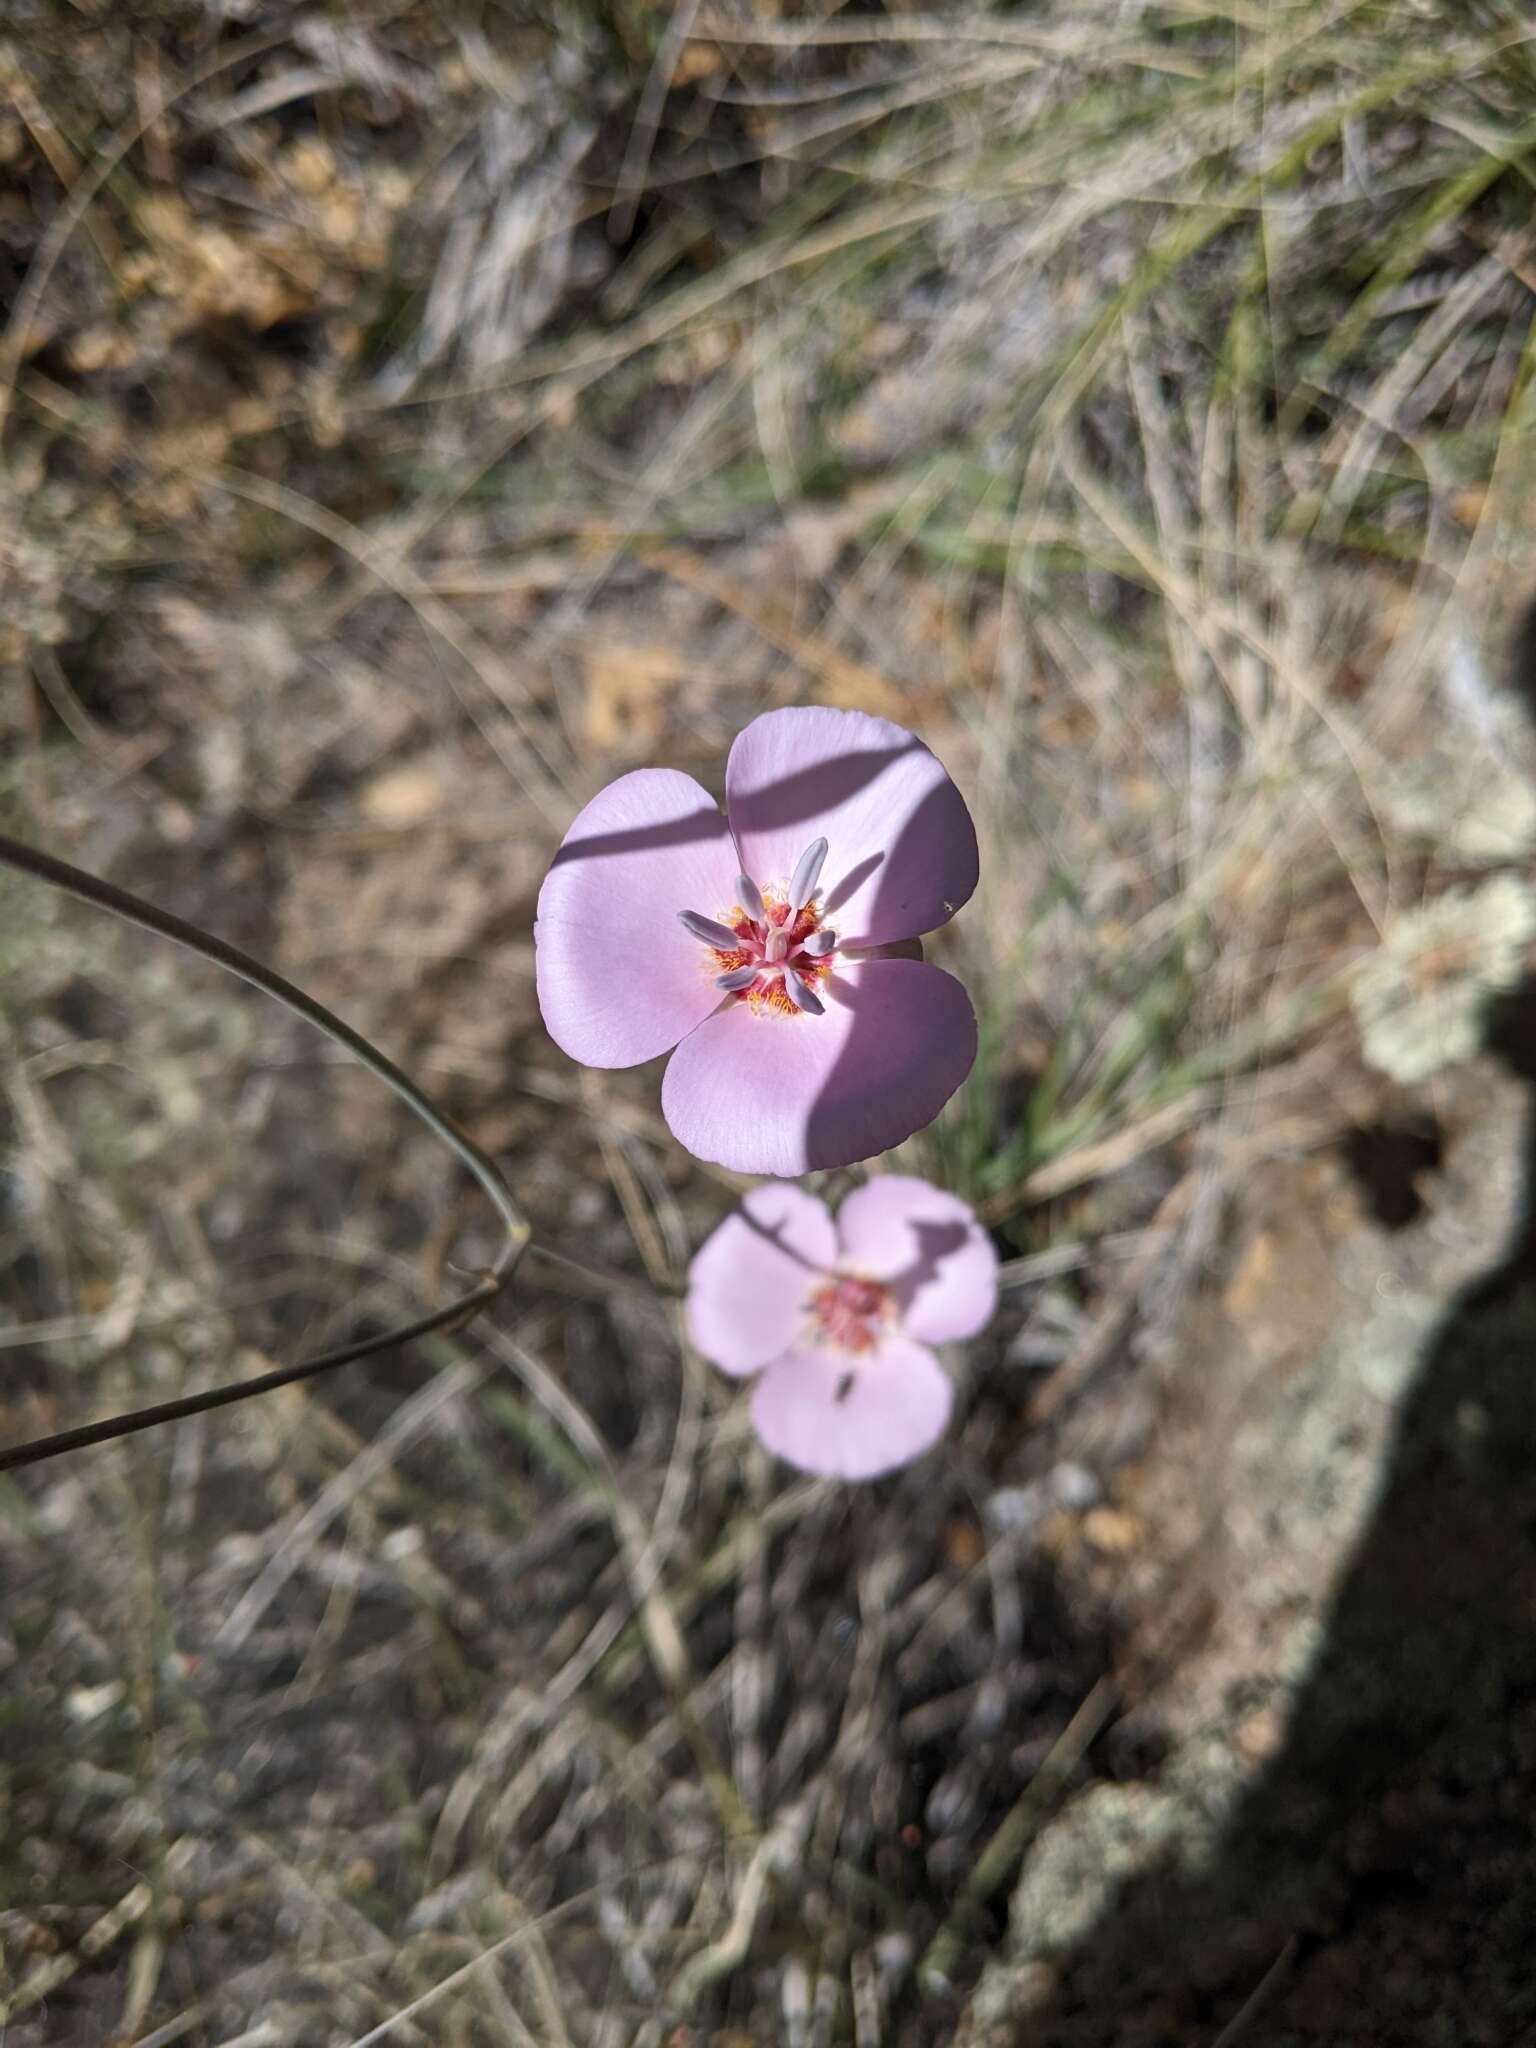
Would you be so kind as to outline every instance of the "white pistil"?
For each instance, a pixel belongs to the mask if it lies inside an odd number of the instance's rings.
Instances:
[[[783,930],[775,928],[770,930],[765,947],[765,958],[769,963],[776,964],[783,962],[788,952],[789,942]]]

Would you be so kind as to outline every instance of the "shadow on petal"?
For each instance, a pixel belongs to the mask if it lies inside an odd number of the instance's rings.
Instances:
[[[821,906],[851,944],[874,944],[909,938],[944,924],[975,888],[978,856],[975,832],[963,798],[937,757],[915,736],[884,719],[814,705],[766,713],[739,734],[727,765],[727,811],[747,870],[761,886],[786,886],[811,837],[825,837],[829,843]]]
[[[959,1221],[941,1222],[917,1221],[909,1227],[917,1242],[917,1252],[911,1263],[885,1282],[900,1308],[905,1312],[918,1292],[940,1279],[943,1263],[971,1243],[972,1232]]]
[[[812,1279],[829,1268],[836,1254],[836,1232],[825,1204],[791,1183],[780,1181],[759,1186],[709,1237],[691,1262],[686,1304],[688,1330],[697,1349],[724,1371],[738,1375],[758,1370],[793,1346],[805,1327],[804,1300]]]
[[[808,766],[777,775],[752,787],[732,787],[729,797],[732,822],[739,834],[794,828],[803,832],[819,819],[870,788],[897,761],[911,754],[927,755],[928,751],[914,735],[906,734],[902,742],[878,747],[846,748]]]
[[[742,1223],[768,1245],[799,1266],[809,1275],[823,1277],[832,1271],[835,1261],[835,1253],[822,1264],[812,1259],[787,1240],[787,1224],[782,1220],[770,1224],[744,1205],[739,1212]]]
[[[979,875],[979,855],[974,825],[958,788],[947,777],[928,791],[904,822],[895,843],[890,846],[870,902],[866,900],[864,925],[879,940],[909,940],[948,922],[973,894]]]
[[[678,1045],[663,1077],[662,1112],[677,1139],[697,1156],[738,1171],[794,1178],[803,1172],[844,1166],[887,1150],[932,1119],[969,1070],[976,1051],[976,1025],[967,995],[953,978],[926,963],[875,958],[833,973],[820,986],[827,1000],[824,1016],[753,1013],[745,1004],[730,1005],[707,1019]]]
[[[822,899],[821,914],[824,921],[830,921],[885,861],[884,853],[874,853],[859,862],[846,873]]]
[[[845,1022],[841,1045],[808,1112],[805,1153],[812,1164],[841,1165],[875,1157],[929,1124],[970,1072],[977,1052],[977,1026],[967,994],[955,979],[927,962],[874,956],[830,977],[823,986],[830,1012],[842,1011]]]
[[[840,1045],[808,1114],[804,1149],[812,1165],[848,1165],[890,1149],[933,1120],[970,1071],[977,1052],[977,1027],[968,996],[954,978],[927,963],[903,958],[873,957],[831,976],[823,986],[830,1014],[840,1011],[844,1024]]]
[[[551,870],[583,862],[687,846],[715,847],[724,843],[723,819],[717,808],[641,826],[569,838],[560,846],[551,864]]]

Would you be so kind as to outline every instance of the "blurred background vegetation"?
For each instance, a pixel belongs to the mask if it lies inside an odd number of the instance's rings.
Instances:
[[[1050,1811],[1089,1784],[1142,1781],[1177,1739],[1177,1716],[1125,1650],[1160,1567],[1155,1451],[1168,1401],[1221,1404],[1230,1338],[1198,1349],[1188,1320],[1216,1273],[1244,1315],[1273,1284],[1230,1251],[1260,1161],[1323,1161],[1341,1235],[1412,1225],[1450,1139],[1440,1088],[1478,1051],[1481,1005],[1527,964],[1536,804],[1525,724],[1500,684],[1531,569],[1536,38],[1522,0],[1041,0],[1009,6],[330,4],[13,0],[0,23],[0,823],[252,948],[382,1043],[505,1163],[542,1241],[594,1264],[587,1276],[536,1258],[492,1325],[0,1485],[0,2003],[10,2044],[948,2042],[1004,1949],[1008,1888]],[[736,1398],[680,1346],[671,1293],[736,1184],[680,1156],[657,1117],[654,1074],[582,1075],[544,1039],[532,992],[530,922],[539,878],[575,808],[623,768],[666,761],[717,785],[729,737],[756,711],[806,700],[880,712],[920,731],[967,790],[984,843],[981,893],[939,943],[983,1019],[974,1079],[902,1159],[977,1203],[1008,1261],[1004,1313],[966,1357],[953,1439],[913,1473],[862,1493],[790,1481],[753,1451]],[[7,1441],[199,1386],[411,1314],[494,1250],[494,1228],[456,1171],[366,1080],[249,992],[16,876],[0,878],[0,1429]],[[1292,1592],[1314,1614],[1368,1495],[1389,1400],[1352,1448]]]

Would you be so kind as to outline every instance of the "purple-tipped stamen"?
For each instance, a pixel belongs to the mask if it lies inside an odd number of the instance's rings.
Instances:
[[[729,952],[740,950],[742,942],[738,934],[728,926],[692,910],[678,912],[679,920],[690,934],[712,948]]]
[[[794,969],[786,966],[782,970],[785,990],[791,1000],[798,1009],[807,1014],[824,1015],[824,1006],[809,986]]]
[[[760,924],[765,921],[765,908],[761,894],[757,886],[749,876],[742,874],[737,877],[737,890],[738,900],[749,918]]]
[[[806,955],[813,958],[821,958],[832,952],[837,945],[837,935],[832,929],[822,929],[813,933],[803,941],[800,950]]]
[[[789,910],[792,918],[814,895],[828,850],[828,841],[824,836],[812,842],[799,859],[790,883],[789,898]]]
[[[748,965],[730,971],[717,977],[714,985],[723,991],[736,992],[748,987],[757,979],[760,969],[755,965]]]

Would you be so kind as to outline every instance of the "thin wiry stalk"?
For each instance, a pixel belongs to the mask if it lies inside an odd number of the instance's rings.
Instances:
[[[382,1336],[357,1340],[306,1360],[220,1388],[158,1404],[0,1450],[0,1472],[11,1471],[78,1449],[263,1394],[438,1330],[463,1326],[504,1290],[529,1240],[529,1229],[500,1170],[407,1075],[360,1034],[302,990],[231,943],[36,848],[0,834],[0,861],[210,960],[265,993],[346,1050],[391,1091],[464,1164],[496,1208],[506,1233],[496,1260],[476,1286],[448,1304]]]

